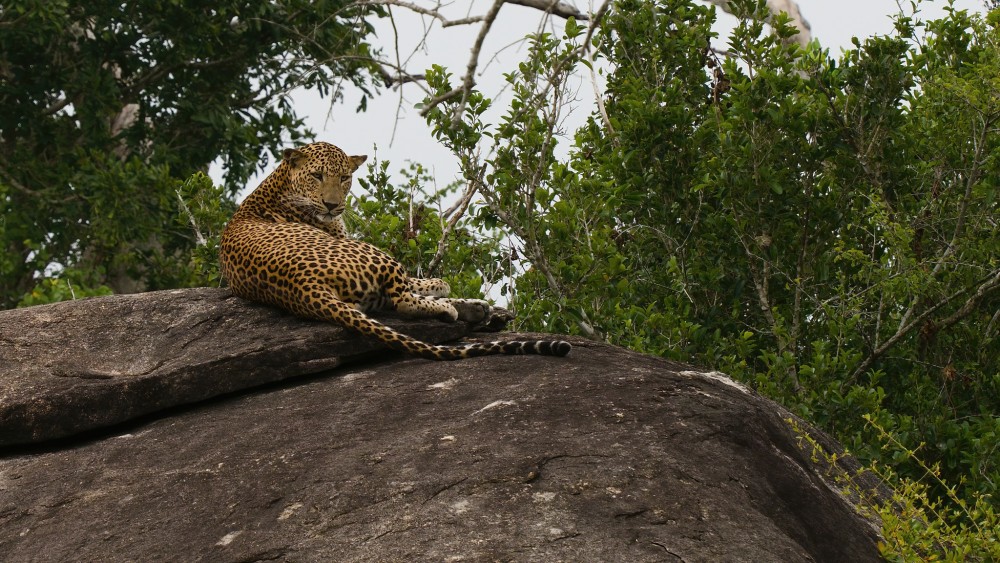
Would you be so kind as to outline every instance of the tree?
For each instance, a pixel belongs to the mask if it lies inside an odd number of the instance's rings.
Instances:
[[[371,17],[387,15],[391,6],[415,10],[448,25],[480,23],[482,38],[504,3],[520,4],[564,17],[589,17],[567,4],[538,0],[496,1],[487,14],[450,21],[441,15],[439,2],[429,8],[394,0],[255,1],[199,2],[86,2],[16,0],[0,7],[0,97],[0,247],[0,308],[106,292],[125,292],[215,282],[211,241],[232,209],[234,192],[266,161],[261,158],[268,149],[311,138],[290,104],[289,93],[298,88],[312,88],[336,100],[347,82],[363,89],[362,108],[375,76],[387,85],[421,79],[395,63],[379,59],[379,52],[368,44]],[[180,187],[180,182],[219,159],[226,168],[226,189],[218,190],[203,178]],[[470,90],[480,50],[475,46],[458,94]]]
[[[233,195],[259,167],[265,152],[310,136],[289,102],[289,92],[300,87],[317,88],[323,95],[338,98],[344,83],[356,84],[365,94],[377,69],[367,39],[373,29],[365,18],[381,12],[346,1],[232,0],[221,2],[100,1],[84,2],[15,0],[0,7],[0,237],[0,308],[12,307],[27,294],[26,303],[49,299],[52,292],[130,291],[182,286],[206,281],[191,257],[201,238],[209,241],[233,208]],[[220,158],[226,171],[226,189],[211,193],[211,182],[196,180],[182,190],[182,182]]]

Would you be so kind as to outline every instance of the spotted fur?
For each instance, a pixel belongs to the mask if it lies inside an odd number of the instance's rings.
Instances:
[[[353,174],[368,157],[348,155],[329,143],[317,143],[285,151],[283,161],[241,205],[228,224],[221,239],[220,260],[222,271],[232,291],[240,297],[277,306],[303,317],[331,321],[382,342],[390,348],[434,360],[451,360],[491,354],[536,354],[565,356],[572,347],[565,341],[504,341],[458,346],[436,346],[403,335],[365,315],[369,311],[388,310],[412,317],[434,317],[451,323],[459,319],[476,323],[485,320],[491,308],[485,301],[447,298],[450,288],[444,280],[411,278],[399,263],[374,246],[348,237],[342,217]]]

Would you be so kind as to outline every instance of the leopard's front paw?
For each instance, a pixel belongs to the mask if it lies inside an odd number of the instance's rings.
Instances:
[[[449,301],[455,307],[458,312],[458,319],[470,323],[480,323],[484,322],[490,317],[491,307],[486,301],[475,299],[454,299]]]

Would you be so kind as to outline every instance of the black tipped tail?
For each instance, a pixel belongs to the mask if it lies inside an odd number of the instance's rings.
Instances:
[[[570,343],[563,341],[520,341],[504,343],[503,353],[508,354],[533,354],[562,357],[567,355],[572,348]]]
[[[513,355],[532,354],[562,357],[567,355],[572,347],[570,343],[563,341],[498,341],[457,346],[438,346],[427,343],[401,333],[367,316],[363,313],[341,301],[327,288],[317,285],[317,289],[325,299],[326,308],[319,312],[315,311],[303,315],[312,318],[335,321],[346,327],[378,340],[391,349],[411,354],[431,360],[456,360],[486,355],[505,354]]]
[[[571,350],[572,346],[569,342],[563,341],[554,341],[546,343],[551,345],[550,346],[551,355],[559,357],[563,357],[567,355]]]
[[[567,355],[572,348],[570,343],[563,341],[496,341],[487,343],[470,345],[454,349],[460,357],[469,357],[498,354],[511,355],[519,355],[530,354],[563,357]]]

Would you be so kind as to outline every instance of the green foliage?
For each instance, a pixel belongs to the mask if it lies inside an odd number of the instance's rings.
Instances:
[[[718,65],[704,48],[710,38],[711,13],[681,0],[655,3],[619,2],[605,25],[601,51],[612,66],[605,101],[608,123],[596,116],[577,136],[578,151],[569,165],[577,172],[579,191],[558,189],[565,207],[594,209],[599,221],[611,227],[598,268],[572,267],[578,241],[553,237],[546,240],[550,260],[571,265],[559,273],[583,290],[571,295],[613,342],[728,371],[838,434],[866,459],[883,460],[860,416],[870,413],[909,443],[925,442],[949,480],[978,491],[993,492],[1000,472],[996,461],[1000,359],[997,321],[1000,239],[997,196],[1000,57],[997,32],[964,12],[952,11],[948,19],[928,24],[926,39],[919,41],[909,20],[900,19],[898,36],[871,38],[834,62],[815,43],[804,49],[783,39],[795,31],[779,18],[765,29],[765,2],[733,2],[740,20],[729,41],[729,57]],[[551,299],[532,279],[518,279],[519,300]],[[551,221],[577,225],[578,234],[601,232],[580,223],[578,215],[557,215]],[[920,470],[902,458],[899,472],[913,477]]]
[[[883,450],[890,453],[892,458],[905,458],[924,472],[919,479],[902,478],[889,467],[878,464],[869,468],[860,468],[854,463],[843,463],[846,453],[830,452],[819,443],[809,431],[792,418],[785,419],[798,437],[799,447],[810,451],[812,462],[823,469],[827,479],[832,479],[838,489],[851,499],[859,514],[881,524],[880,552],[887,561],[921,561],[980,562],[1000,560],[1000,517],[989,495],[974,492],[969,500],[959,496],[958,489],[944,480],[937,465],[929,466],[921,459],[918,449],[909,449],[866,414],[865,419]],[[869,474],[874,474],[882,482],[894,483],[897,487],[888,494],[882,487],[874,487]],[[934,489],[944,491],[944,495],[934,495],[928,482],[934,483]]]
[[[491,127],[454,99],[435,107],[428,121],[455,151],[469,178],[483,178],[481,205],[470,210],[483,225],[501,227],[518,249],[524,267],[513,279],[512,305],[526,328],[578,333],[729,373],[832,432],[862,459],[888,467],[902,479],[920,480],[927,469],[907,452],[917,450],[941,473],[926,497],[955,509],[959,502],[989,504],[1000,480],[1000,214],[1000,29],[977,16],[949,8],[947,18],[924,25],[900,15],[893,35],[860,40],[836,61],[815,42],[803,48],[788,38],[796,32],[786,17],[771,18],[764,0],[733,0],[738,22],[722,58],[710,49],[714,9],[688,0],[618,0],[592,38],[594,64],[581,57],[581,29],[573,22],[563,37],[535,36],[527,60],[508,79],[514,99],[499,123]],[[580,65],[608,74],[600,108],[578,132],[569,159],[556,158],[554,129],[566,74]],[[903,449],[882,450],[875,428],[885,428]],[[487,159],[477,162],[474,149],[488,138],[494,143]],[[971,526],[980,513],[959,510],[964,525]],[[452,85],[440,79],[431,94],[441,97]]]
[[[77,270],[65,270],[57,277],[47,277],[41,280],[39,284],[23,297],[18,304],[19,307],[47,304],[62,301],[80,299],[88,297],[113,294],[111,289],[105,286],[92,286],[93,282],[92,277],[88,273]]]
[[[196,173],[180,185],[175,191],[179,209],[174,219],[175,228],[181,231],[189,229],[194,233],[196,246],[189,255],[189,261],[174,272],[176,278],[169,280],[169,286],[205,286],[218,285],[222,282],[218,258],[219,244],[225,224],[235,211],[237,206],[232,200],[226,197],[226,190],[221,186],[216,186],[206,174]]]
[[[886,481],[897,483],[897,488],[891,502],[879,507],[884,542],[880,547],[883,556],[890,561],[941,561],[964,562],[1000,560],[1000,515],[991,500],[990,495],[973,492],[968,500],[959,494],[958,488],[942,479],[940,465],[929,466],[921,460],[919,452],[903,445],[897,438],[866,416],[866,420],[879,437],[884,449],[892,452],[896,456],[903,456],[922,469],[923,475],[918,479],[899,479],[893,470],[887,467],[876,467],[876,471]],[[934,495],[932,490],[943,491],[944,495]],[[927,479],[933,483],[933,489],[926,483]]]
[[[374,12],[343,0],[168,2],[141,0],[133,2],[12,0],[0,10],[0,198],[0,309],[12,306],[35,287],[72,270],[87,273],[93,284],[123,292],[203,282],[188,269],[200,249],[194,230],[173,219],[181,212],[178,183],[220,159],[225,169],[227,186],[221,197],[229,201],[261,164],[264,151],[310,136],[291,106],[287,94],[297,87],[315,87],[323,96],[334,96],[336,84],[345,79],[368,91],[371,49],[365,41],[373,30],[363,16]]]
[[[453,184],[439,189],[434,186],[434,179],[418,163],[400,171],[404,183],[397,185],[388,173],[389,162],[377,160],[368,167],[367,177],[357,179],[362,190],[355,189],[345,215],[345,221],[352,235],[381,249],[412,269],[411,274],[418,277],[443,277],[450,285],[454,297],[482,298],[484,286],[489,287],[505,275],[499,243],[494,236],[470,228],[473,221],[442,208],[444,202],[453,200],[461,184]]]

